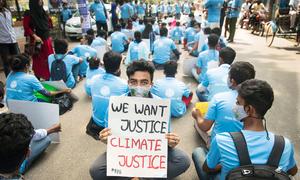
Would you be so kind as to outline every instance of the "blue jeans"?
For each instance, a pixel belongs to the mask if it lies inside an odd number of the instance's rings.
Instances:
[[[197,90],[196,89],[196,94],[200,102],[208,102],[208,96],[207,92],[201,92]]]
[[[29,157],[24,160],[22,164],[20,169],[20,173],[24,174],[29,168],[34,161],[45,151],[50,144],[51,142],[51,138],[50,140],[49,136],[47,136],[41,140],[35,141],[32,140],[30,144],[30,153]]]
[[[195,168],[197,172],[199,179],[208,180],[218,180],[220,177],[220,173],[216,175],[210,175],[203,171],[203,165],[206,159],[207,151],[207,149],[202,147],[199,147],[195,149],[192,154],[192,158],[194,162]]]

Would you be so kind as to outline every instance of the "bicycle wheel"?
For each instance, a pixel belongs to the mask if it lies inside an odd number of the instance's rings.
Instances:
[[[266,33],[266,43],[269,48],[272,44],[274,40],[276,34],[276,30],[274,33],[272,27],[269,23]]]

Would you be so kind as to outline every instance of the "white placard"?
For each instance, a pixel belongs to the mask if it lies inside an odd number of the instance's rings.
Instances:
[[[45,103],[37,102],[26,101],[14,100],[8,100],[7,102],[9,111],[13,113],[20,113],[25,115],[32,124],[35,129],[41,129],[41,128],[45,129],[50,127],[55,124],[59,123],[59,106],[56,104]],[[60,142],[59,133],[54,133],[50,135],[52,142]]]
[[[148,98],[128,97],[123,96],[119,97],[110,97],[108,120],[108,127],[111,128],[112,135],[108,137],[107,154],[107,176],[141,177],[163,178],[167,178],[168,145],[165,136],[169,129],[170,111],[170,100],[164,100]]]

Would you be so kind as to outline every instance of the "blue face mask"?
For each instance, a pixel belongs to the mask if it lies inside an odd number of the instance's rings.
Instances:
[[[241,121],[245,118],[249,116],[248,115],[245,110],[243,105],[235,105],[232,110],[234,114],[236,119],[240,121]]]

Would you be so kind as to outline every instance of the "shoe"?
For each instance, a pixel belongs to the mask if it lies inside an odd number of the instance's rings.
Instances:
[[[233,43],[233,40],[228,40],[228,43]]]

